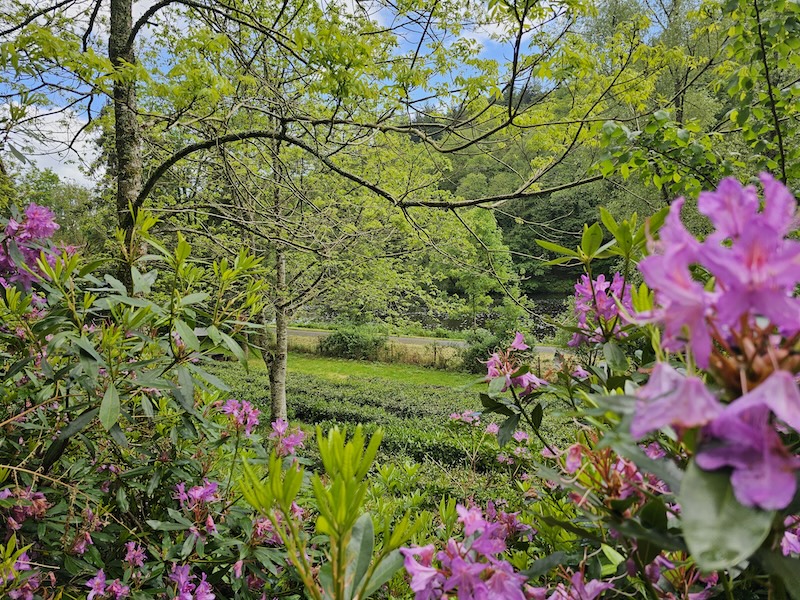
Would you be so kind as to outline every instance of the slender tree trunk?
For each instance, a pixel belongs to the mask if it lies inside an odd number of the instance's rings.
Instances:
[[[271,406],[271,417],[273,421],[277,419],[286,419],[287,415],[286,388],[286,382],[288,351],[288,328],[290,317],[285,303],[286,281],[286,260],[283,248],[278,246],[275,251],[275,264],[276,274],[275,278],[277,302],[275,304],[276,326],[276,340],[274,352],[269,367]]]
[[[125,64],[135,64],[134,48],[127,43],[132,31],[133,21],[132,14],[133,0],[111,0],[110,10],[109,57],[114,66],[120,70],[115,76],[113,91],[113,100],[115,124],[115,146],[117,177],[116,209],[120,226],[125,230],[128,242],[132,231],[134,220],[129,207],[133,205],[142,188],[142,163],[137,108],[135,81],[129,74],[125,73]]]

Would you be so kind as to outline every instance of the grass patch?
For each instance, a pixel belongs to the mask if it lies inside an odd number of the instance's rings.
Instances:
[[[379,379],[404,383],[413,385],[461,388],[477,381],[476,375],[429,369],[412,365],[357,361],[351,360],[322,357],[296,353],[290,353],[288,361],[289,376],[293,379],[295,375],[310,375],[333,381],[343,382],[364,379]],[[264,370],[263,361],[250,361],[250,368]],[[476,396],[477,387],[464,392],[465,395]]]

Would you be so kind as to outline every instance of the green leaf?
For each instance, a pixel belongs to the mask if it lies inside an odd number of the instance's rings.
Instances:
[[[616,236],[618,225],[616,221],[609,211],[604,207],[601,206],[599,209],[602,222],[612,235]]]
[[[489,381],[488,390],[488,396],[496,396],[501,394],[507,383],[505,377],[496,377]]]
[[[599,223],[595,223],[590,226],[584,225],[584,230],[581,242],[581,249],[587,257],[594,257],[602,244],[603,238],[603,233]]]
[[[504,415],[509,417],[515,414],[514,410],[512,410],[510,406],[493,398],[486,394],[480,394],[479,396],[485,413],[495,413]]]
[[[153,529],[159,531],[176,531],[189,529],[189,526],[177,523],[158,521],[160,520],[147,520],[146,523]]]
[[[244,351],[238,343],[231,337],[229,335],[222,332],[218,332],[220,336],[233,354],[240,362],[243,366],[247,367],[247,359],[246,355]]]
[[[500,427],[497,436],[498,443],[501,448],[505,446],[510,440],[517,427],[520,418],[520,414],[515,414],[504,421]]]
[[[793,558],[789,558],[776,553],[765,551],[759,551],[757,557],[765,570],[776,575],[781,578],[788,593],[795,600],[800,600],[800,560]]]
[[[179,319],[176,319],[174,324],[175,328],[181,339],[190,350],[195,351],[199,351],[200,347],[200,343],[192,328],[189,327],[186,323]]]
[[[78,433],[92,421],[98,414],[100,408],[94,408],[85,411],[69,423],[60,433],[48,448],[42,460],[43,467],[46,472],[53,463],[61,456],[68,441],[71,437]]]
[[[691,460],[685,472],[678,501],[682,509],[681,519],[684,538],[690,551],[702,571],[713,571],[730,568],[747,559],[757,551],[769,534],[775,513],[743,506],[736,500],[728,472],[705,472]]]
[[[526,576],[531,579],[540,577],[558,566],[567,564],[568,555],[562,551],[558,551],[548,556],[533,562],[527,570],[521,572],[520,574]]]
[[[374,549],[374,531],[372,519],[368,512],[360,516],[353,527],[347,550],[346,584],[345,597],[350,599],[359,588],[371,562]]]
[[[567,248],[551,242],[544,240],[536,239],[535,242],[541,247],[547,250],[549,250],[558,254],[562,254],[577,258],[579,255],[575,250],[571,250]]]
[[[608,341],[603,346],[603,351],[605,359],[608,365],[613,371],[622,372],[627,371],[629,365],[628,360],[624,353],[616,342],[612,341]]]
[[[530,415],[530,419],[535,429],[539,429],[541,425],[543,418],[543,407],[541,403],[538,403],[532,410]]]
[[[205,292],[199,292],[197,293],[193,293],[181,298],[180,303],[179,301],[180,306],[187,306],[205,301],[209,296],[209,294]]]
[[[403,558],[398,549],[394,550],[384,557],[373,572],[362,596],[364,598],[368,598],[380,588],[384,584],[391,579],[394,574],[403,566]]]
[[[99,411],[99,415],[101,423],[107,432],[118,422],[120,415],[120,401],[118,391],[112,382],[106,390],[101,403]]]

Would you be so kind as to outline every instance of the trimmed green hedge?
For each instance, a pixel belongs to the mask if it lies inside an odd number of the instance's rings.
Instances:
[[[481,409],[477,390],[459,391],[449,387],[408,384],[376,378],[354,378],[344,381],[334,381],[321,377],[289,373],[287,380],[287,399],[289,418],[311,425],[320,425],[325,428],[335,425],[362,423],[368,433],[381,426],[385,431],[380,453],[384,460],[397,455],[407,457],[419,462],[432,460],[446,466],[464,466],[469,459],[460,442],[447,427],[450,413]],[[266,410],[269,405],[269,385],[267,373],[263,370],[246,372],[237,364],[230,363],[216,367],[213,371],[231,386],[233,397],[252,402]],[[543,429],[553,444],[563,445],[572,441],[572,426],[545,418]],[[487,449],[480,452],[476,467],[483,472],[502,468],[497,462],[495,453]]]

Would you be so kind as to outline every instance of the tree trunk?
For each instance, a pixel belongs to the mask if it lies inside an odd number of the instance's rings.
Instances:
[[[276,326],[276,339],[275,348],[272,354],[269,369],[271,404],[271,420],[287,419],[286,384],[288,349],[288,336],[289,314],[285,303],[286,273],[286,261],[283,248],[278,246],[275,251],[276,264],[275,262],[276,274],[275,279],[277,300],[275,304]]]
[[[119,224],[125,231],[128,242],[133,228],[134,219],[129,207],[134,205],[142,186],[142,165],[136,96],[135,81],[130,74],[125,72],[125,64],[135,64],[135,56],[133,48],[128,42],[133,26],[132,10],[133,0],[111,0],[110,9],[109,58],[116,68],[121,70],[115,74],[113,90],[113,99],[115,126],[115,145],[117,185],[116,206]]]

